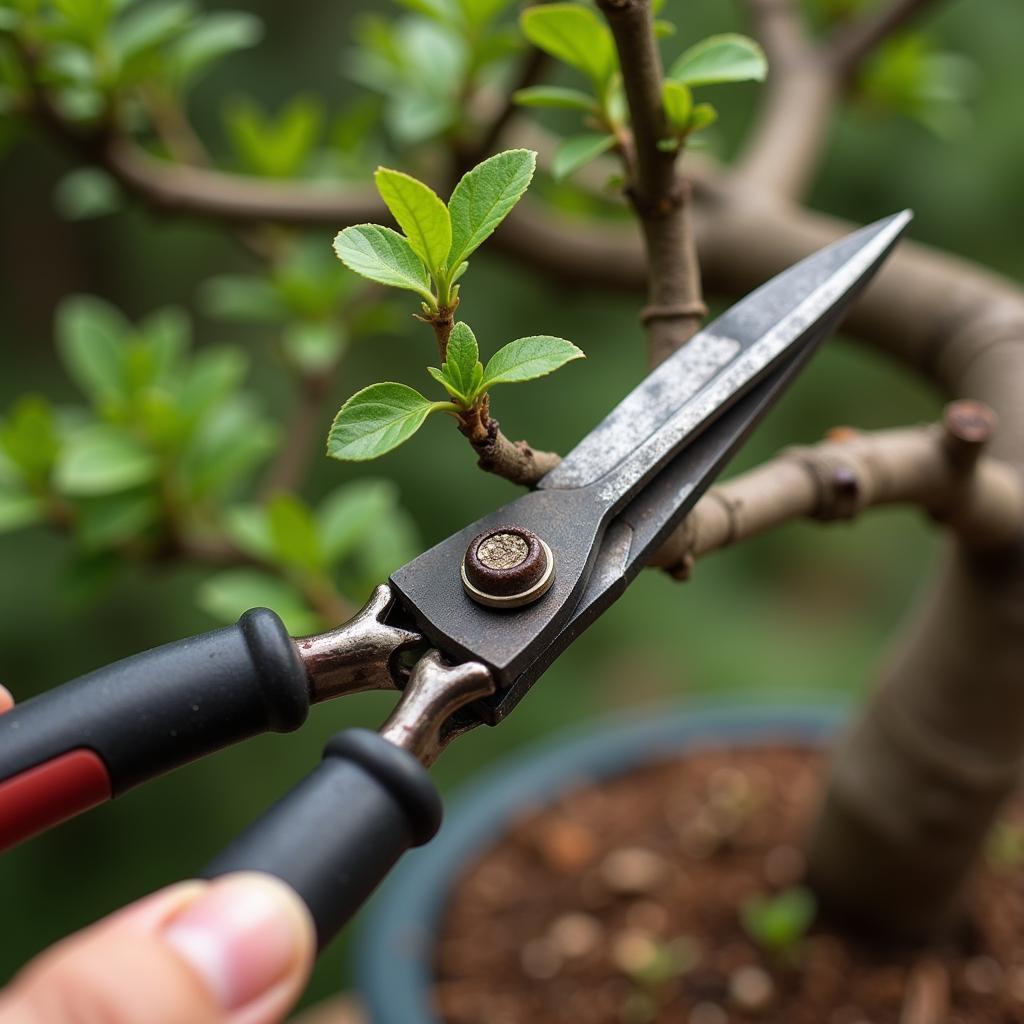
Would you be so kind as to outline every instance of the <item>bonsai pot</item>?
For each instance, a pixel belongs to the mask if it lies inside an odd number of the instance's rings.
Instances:
[[[554,737],[499,764],[454,800],[440,835],[428,847],[412,852],[371,905],[358,946],[357,974],[373,1024],[729,1024],[759,1021],[768,1024],[982,1024],[1024,1021],[1024,943],[1024,801],[1011,803],[970,890],[964,926],[938,946],[902,948],[829,930],[828,920],[793,922],[806,911],[801,844],[818,799],[827,743],[843,722],[836,705],[670,709],[635,719],[606,722]]]

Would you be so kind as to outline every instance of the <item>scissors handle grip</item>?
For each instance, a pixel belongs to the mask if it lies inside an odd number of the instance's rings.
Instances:
[[[323,948],[349,920],[407,849],[426,843],[436,832],[443,817],[440,797],[426,770],[412,754],[399,748],[375,733],[357,728],[338,733],[327,744],[322,762],[234,841],[199,874],[207,879],[237,871],[262,871],[276,876],[291,886],[307,905],[315,924],[319,948]]]
[[[235,625],[143,652],[95,671],[45,693],[0,716],[0,851],[143,782],[257,733],[295,730],[306,718],[310,702],[308,674],[280,617],[265,608],[247,611]]]

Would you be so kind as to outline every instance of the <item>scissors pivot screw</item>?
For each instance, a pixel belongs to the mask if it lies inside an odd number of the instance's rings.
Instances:
[[[533,603],[546,593],[554,580],[554,560],[550,547],[539,537],[525,528],[509,526],[485,532],[472,539],[462,563],[461,574],[464,589],[473,600],[488,607],[514,608]]]

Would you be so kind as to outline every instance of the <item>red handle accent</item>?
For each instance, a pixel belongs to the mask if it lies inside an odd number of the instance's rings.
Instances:
[[[105,765],[97,754],[87,749],[76,749],[45,762],[0,783],[0,852],[111,798],[111,782]]]

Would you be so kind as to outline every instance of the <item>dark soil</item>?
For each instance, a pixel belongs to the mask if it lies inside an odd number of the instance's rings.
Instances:
[[[803,869],[802,833],[819,793],[822,755],[800,749],[756,749],[703,753],[646,768],[604,785],[574,790],[551,807],[524,818],[470,870],[456,890],[440,934],[435,998],[445,1021],[456,1024],[830,1024],[1024,1024],[1024,804],[1011,807],[970,890],[965,927],[943,947],[929,951],[886,951],[834,934],[818,923],[786,955],[768,953],[749,937],[741,921],[741,909],[749,900],[783,891],[799,882]]]

